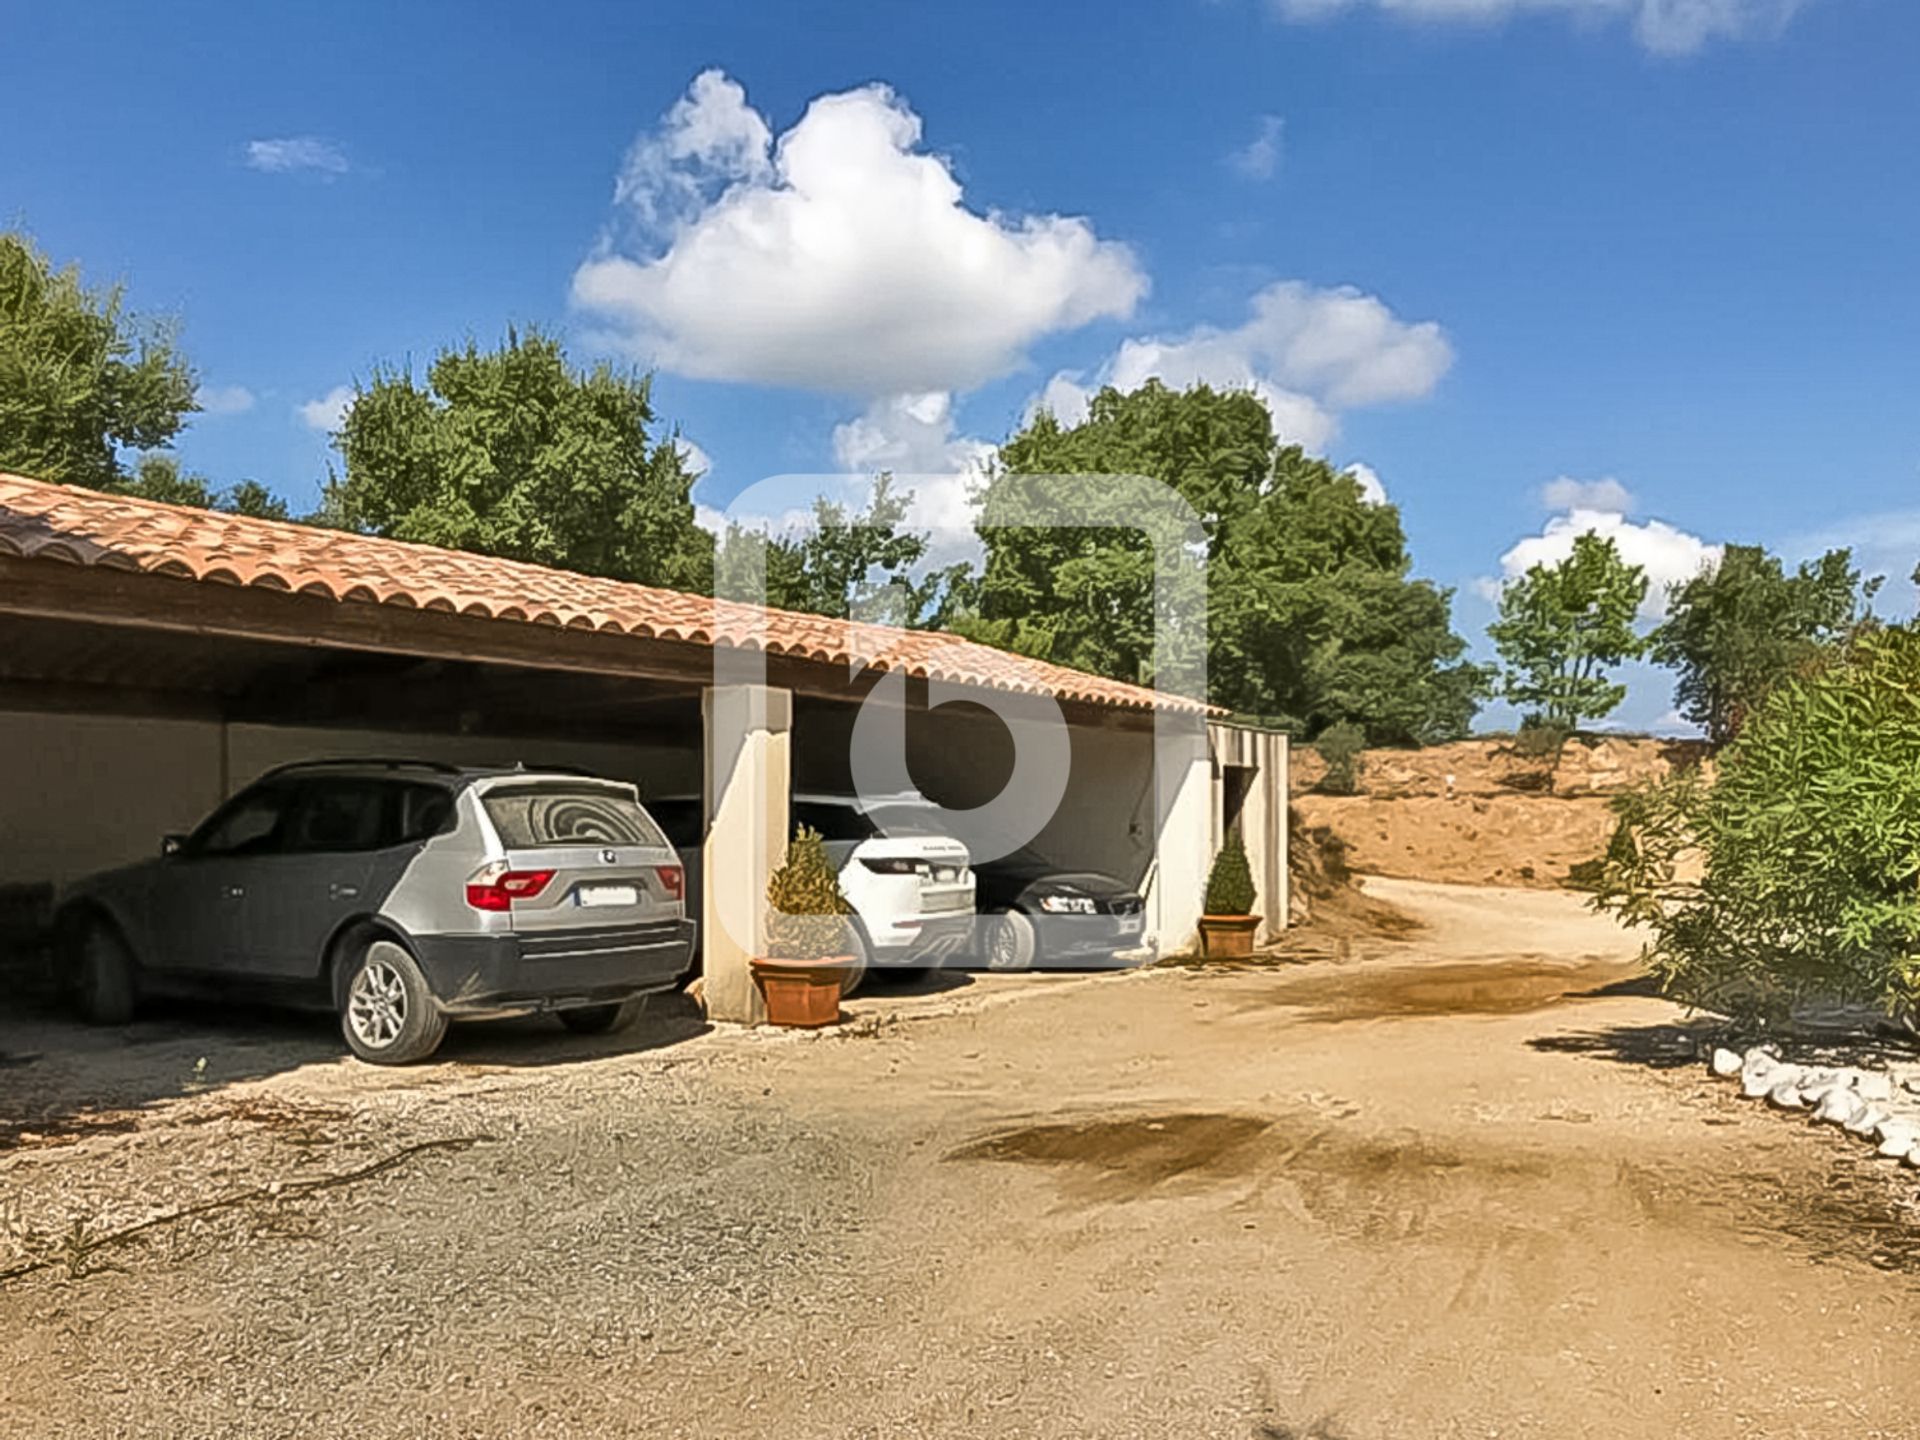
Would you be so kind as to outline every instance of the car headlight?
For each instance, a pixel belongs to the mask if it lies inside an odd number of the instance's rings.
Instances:
[[[1097,913],[1095,901],[1091,897],[1066,895],[1050,895],[1040,897],[1038,903],[1043,912],[1058,914],[1076,914],[1089,915]]]

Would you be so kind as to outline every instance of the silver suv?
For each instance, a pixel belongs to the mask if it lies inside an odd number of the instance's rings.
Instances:
[[[88,878],[61,893],[56,924],[81,1012],[96,1023],[125,1023],[142,994],[172,991],[223,999],[234,995],[324,1006],[339,1013],[345,1041],[363,1060],[396,1064],[422,1059],[436,1050],[451,1020],[551,1011],[577,1033],[609,1032],[631,1023],[645,994],[673,987],[691,963],[695,927],[684,915],[685,870],[630,785],[553,770],[459,769],[422,762],[358,760],[299,764],[273,771],[228,801],[188,837],[168,837],[156,859]]]

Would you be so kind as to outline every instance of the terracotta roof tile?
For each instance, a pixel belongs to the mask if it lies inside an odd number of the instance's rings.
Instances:
[[[544,624],[711,645],[764,648],[768,653],[879,670],[901,669],[918,676],[1130,709],[1167,708],[1192,713],[1206,708],[1193,701],[1015,655],[949,634],[861,624],[731,602],[440,548],[139,500],[0,473],[0,555],[160,574],[197,581],[315,595],[345,603],[370,603],[471,615],[502,622]]]

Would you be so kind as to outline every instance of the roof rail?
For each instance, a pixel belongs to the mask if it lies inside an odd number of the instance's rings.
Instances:
[[[401,770],[410,769],[422,769],[445,775],[459,775],[463,773],[460,767],[443,762],[420,759],[336,757],[332,758],[291,762],[269,769],[261,778],[266,778],[296,771],[353,768]]]

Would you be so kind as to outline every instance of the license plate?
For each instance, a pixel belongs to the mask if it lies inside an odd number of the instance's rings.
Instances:
[[[1134,935],[1141,932],[1143,925],[1143,916],[1130,916],[1120,918],[1118,929],[1121,935]]]
[[[926,912],[947,912],[965,909],[969,906],[970,896],[963,888],[946,893],[925,894],[922,898],[922,909]]]
[[[576,903],[581,907],[626,906],[638,905],[640,899],[637,887],[632,885],[590,885],[581,887],[575,891]]]

